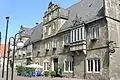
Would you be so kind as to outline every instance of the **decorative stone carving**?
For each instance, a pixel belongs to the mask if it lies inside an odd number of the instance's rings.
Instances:
[[[78,17],[77,13],[76,16],[74,20],[72,21],[73,25],[73,26],[77,26],[77,25],[85,23],[84,22],[83,20],[82,22],[82,17]]]

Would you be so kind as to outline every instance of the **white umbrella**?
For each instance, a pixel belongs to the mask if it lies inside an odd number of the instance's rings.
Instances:
[[[37,64],[29,64],[31,65],[27,65],[24,67],[31,68],[42,68],[44,67]]]

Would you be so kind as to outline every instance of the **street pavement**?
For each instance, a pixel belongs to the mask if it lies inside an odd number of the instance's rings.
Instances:
[[[46,77],[28,77],[18,76],[14,76],[14,80],[82,80],[84,79],[79,79],[67,78],[62,78],[54,77],[56,78]],[[0,78],[0,80],[7,80],[4,78],[5,79],[1,78]],[[10,78],[9,76],[9,80],[12,80]]]
[[[14,75],[14,80],[85,80],[83,79],[77,79],[73,78],[75,79],[71,78],[61,78],[57,77],[53,78],[49,77],[42,77],[44,76],[40,77],[27,77],[21,76],[17,76],[15,72]],[[5,74],[4,78],[1,78],[1,70],[0,73],[0,80],[6,80],[6,71]],[[7,80],[11,80],[11,72],[9,70],[9,77],[8,75],[9,79]]]

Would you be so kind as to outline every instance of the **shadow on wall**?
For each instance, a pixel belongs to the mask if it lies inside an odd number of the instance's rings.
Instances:
[[[103,76],[99,74],[89,74],[89,76],[87,76],[87,79],[90,80],[106,80],[108,79],[103,78]]]
[[[83,60],[84,62],[84,54],[82,53],[78,54],[80,55],[75,55],[75,66],[80,65]]]
[[[90,41],[90,45],[89,43],[88,48],[93,48],[94,44],[95,46],[96,41]]]

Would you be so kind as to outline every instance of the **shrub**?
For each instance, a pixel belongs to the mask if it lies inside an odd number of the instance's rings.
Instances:
[[[25,68],[25,70],[24,71],[28,73],[30,72],[34,72],[36,70],[33,68]]]
[[[43,75],[46,77],[50,76],[49,75],[49,71],[44,71]]]
[[[55,77],[56,75],[56,71],[51,71],[50,73],[51,77]]]
[[[24,72],[25,68],[21,66],[19,66],[15,69],[17,70],[17,75],[22,76]]]

